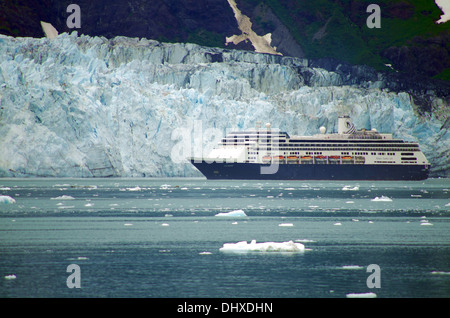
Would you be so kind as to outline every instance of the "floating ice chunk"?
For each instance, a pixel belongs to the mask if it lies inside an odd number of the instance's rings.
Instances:
[[[344,203],[351,204],[356,203],[353,201],[347,201]]]
[[[0,187],[0,191],[7,191],[12,189],[8,187]]]
[[[450,206],[450,203],[446,203],[448,204],[445,204],[445,206]]]
[[[347,186],[347,185],[342,188],[343,191],[357,191],[359,190],[359,186],[353,186],[355,187]]]
[[[392,200],[392,199],[386,196],[382,196],[380,197],[376,197],[370,201],[379,202],[391,202]]]
[[[128,191],[141,191],[141,188],[138,186],[131,188],[127,188]]]
[[[169,224],[167,223],[162,223],[161,226],[169,226]]]
[[[450,272],[440,271],[432,271],[431,274],[436,275],[450,275]]]
[[[214,216],[223,217],[245,217],[247,216],[243,210],[239,209],[239,210],[230,211],[230,212],[219,213]]]
[[[364,267],[357,265],[345,265],[341,267],[342,269],[351,270],[356,270],[363,269]]]
[[[281,223],[277,226],[282,227],[291,227],[294,225],[291,223]]]
[[[8,275],[4,276],[4,278],[9,280],[14,279],[16,279],[16,275],[12,274],[10,275]]]
[[[13,198],[9,196],[1,195],[0,198],[0,203],[8,204],[12,204],[16,203],[16,200]]]
[[[337,223],[334,223],[334,225],[339,226],[343,224],[339,222],[335,222]]]
[[[311,242],[316,242],[316,241],[308,239],[298,239],[294,241],[299,242],[306,243]]]
[[[420,225],[425,226],[432,226],[433,224],[427,221],[425,222],[421,222]]]
[[[52,198],[50,199],[52,200],[74,200],[75,198],[71,196],[67,195],[63,195],[58,197]]]
[[[235,243],[225,243],[219,250],[223,252],[286,252],[293,253],[304,252],[305,248],[303,244],[299,243],[294,243],[293,241],[283,242],[270,242],[256,243],[256,240],[252,240],[249,244],[247,241],[242,241]]]
[[[130,223],[125,223],[124,226],[131,226],[134,224]]]
[[[367,293],[352,293],[346,294],[346,297],[349,298],[375,298],[378,296],[374,293],[371,292]]]
[[[200,252],[199,255],[210,255],[213,253],[209,252],[205,251],[206,252]]]

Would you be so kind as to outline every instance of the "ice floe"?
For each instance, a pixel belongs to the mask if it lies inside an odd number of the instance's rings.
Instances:
[[[222,252],[286,252],[293,253],[304,252],[305,248],[303,244],[299,243],[294,243],[293,241],[281,242],[267,242],[257,243],[256,240],[252,240],[249,244],[247,241],[242,241],[235,243],[227,243],[223,244],[223,247],[219,249]]]
[[[75,198],[71,196],[67,195],[61,195],[63,196],[54,197],[56,198],[51,198],[51,200],[74,200]]]
[[[277,226],[282,227],[290,227],[294,226],[293,223],[281,223]]]
[[[8,280],[16,279],[16,275],[12,274],[11,275],[7,275],[3,277]]]
[[[127,188],[128,191],[141,191],[142,189],[138,186],[134,187]]]
[[[371,292],[367,293],[352,293],[346,294],[346,297],[349,298],[375,298],[378,296],[375,293]]]
[[[364,267],[357,265],[345,265],[341,267],[341,269],[352,270],[356,270],[363,269]]]
[[[392,200],[392,199],[386,196],[381,195],[383,196],[379,197],[375,197],[374,199],[371,199],[371,201],[376,202],[391,202]]]
[[[355,187],[347,186],[347,185],[342,188],[343,191],[357,191],[359,190],[359,186],[353,186]]]
[[[8,204],[12,204],[16,203],[16,200],[13,198],[9,196],[1,195],[0,196],[0,203]]]
[[[239,209],[240,210],[235,210],[228,212],[219,213],[214,216],[223,217],[245,217],[247,216],[243,210]]]

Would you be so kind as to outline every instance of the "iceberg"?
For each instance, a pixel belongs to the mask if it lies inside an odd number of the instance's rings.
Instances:
[[[376,197],[373,199],[371,199],[371,201],[376,202],[391,202],[392,200],[392,199],[386,196],[382,196],[380,197]]]
[[[0,196],[0,203],[8,204],[12,204],[16,203],[16,200],[13,198],[9,196],[1,195]]]
[[[242,241],[235,243],[227,243],[223,244],[223,247],[219,249],[222,252],[286,252],[293,253],[304,252],[305,248],[303,244],[299,243],[294,243],[293,241],[283,242],[270,242],[256,243],[256,240],[252,240],[249,244],[247,241]]]
[[[448,112],[448,101],[430,92],[432,114],[420,115],[414,98],[410,93],[381,88],[388,79],[382,74],[370,72],[363,66],[337,65],[334,70],[326,70],[311,60],[245,51],[205,47],[188,43],[165,43],[143,38],[116,37],[111,39],[81,35],[75,31],[70,34],[62,33],[53,38],[23,38],[0,35],[0,173],[0,177],[196,177],[203,176],[184,158],[204,154],[230,129],[253,129],[257,122],[269,122],[275,127],[294,135],[314,135],[321,126],[334,133],[338,116],[345,113],[350,116],[357,127],[393,133],[395,137],[418,142],[431,164],[432,173],[444,176],[450,173],[450,146]]]
[[[349,298],[375,298],[378,296],[375,293],[371,292],[367,293],[352,293],[346,294],[346,297]]]
[[[245,217],[247,216],[245,212],[243,210],[239,209],[240,210],[236,210],[228,212],[224,212],[216,214],[215,216],[220,217]]]
[[[60,196],[56,197],[50,199],[52,200],[74,200],[75,198],[71,196],[67,195],[61,195],[63,196]]]
[[[353,186],[355,187],[347,186],[347,185],[342,188],[343,191],[357,191],[359,190],[359,186]]]
[[[364,267],[357,265],[345,265],[341,267],[342,269],[349,270],[356,270],[363,269]]]
[[[8,280],[16,279],[16,275],[14,274],[10,274],[12,275],[7,275],[3,277]]]

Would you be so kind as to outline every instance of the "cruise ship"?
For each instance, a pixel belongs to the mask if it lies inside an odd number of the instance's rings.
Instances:
[[[191,157],[189,161],[208,179],[314,180],[427,180],[430,169],[430,164],[416,142],[409,142],[393,138],[392,134],[380,133],[375,130],[357,130],[348,116],[340,116],[338,120],[338,132],[327,134],[325,127],[320,127],[320,133],[312,136],[291,136],[286,132],[271,128],[270,124],[250,130],[229,132],[207,157],[201,158]]]

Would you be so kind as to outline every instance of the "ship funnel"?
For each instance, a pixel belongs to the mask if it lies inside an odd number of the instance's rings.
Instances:
[[[338,134],[351,134],[355,132],[356,131],[355,127],[351,121],[349,116],[340,116],[338,119]]]

